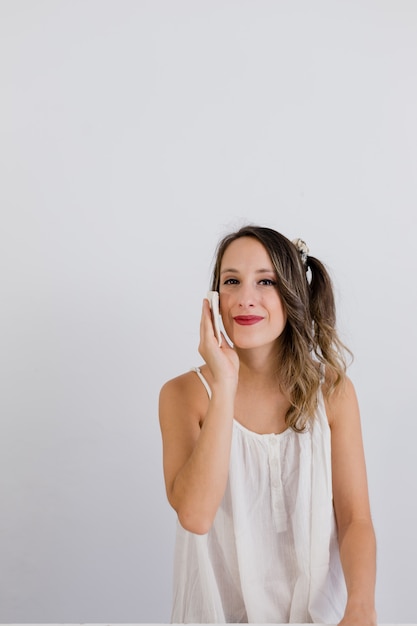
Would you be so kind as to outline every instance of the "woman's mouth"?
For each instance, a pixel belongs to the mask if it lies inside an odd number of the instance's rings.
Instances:
[[[236,323],[240,325],[252,325],[257,323],[263,320],[263,317],[259,316],[251,315],[241,315],[233,318]]]

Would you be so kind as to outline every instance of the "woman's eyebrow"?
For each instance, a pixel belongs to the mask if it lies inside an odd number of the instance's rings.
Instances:
[[[271,273],[275,274],[275,270],[272,268],[261,268],[257,270],[254,272],[260,274],[265,273]],[[232,268],[226,268],[220,272],[220,276],[226,273],[239,273],[239,270]]]

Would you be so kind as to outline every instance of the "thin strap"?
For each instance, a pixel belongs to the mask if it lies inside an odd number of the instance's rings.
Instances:
[[[195,367],[191,369],[193,370],[191,371],[195,371],[203,384],[205,388],[210,399],[211,399],[212,393],[209,385],[207,381],[203,375],[199,367]]]

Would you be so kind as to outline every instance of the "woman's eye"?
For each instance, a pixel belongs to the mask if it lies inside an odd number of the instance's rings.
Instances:
[[[262,279],[259,284],[268,285],[276,286],[276,281],[272,279]]]
[[[238,284],[238,280],[234,278],[229,278],[224,281],[224,285],[227,285]]]

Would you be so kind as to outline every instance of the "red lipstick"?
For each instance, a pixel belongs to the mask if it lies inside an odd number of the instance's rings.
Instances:
[[[241,315],[234,317],[234,321],[240,325],[252,325],[257,323],[263,320],[263,317],[259,316],[251,315]]]

